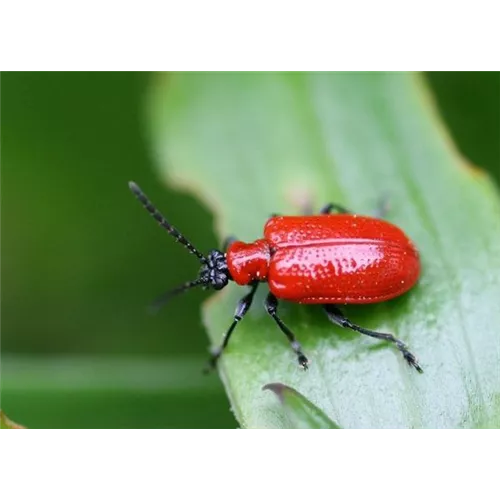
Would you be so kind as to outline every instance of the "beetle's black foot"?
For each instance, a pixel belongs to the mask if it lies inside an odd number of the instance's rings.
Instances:
[[[214,359],[210,359],[202,371],[204,375],[207,375],[211,373],[216,369],[217,362],[218,361]]]
[[[423,373],[423,369],[420,366],[416,357],[412,353],[405,349],[402,349],[401,351],[405,359],[408,363],[408,364],[416,369],[419,373]]]
[[[305,355],[301,354],[299,354],[298,359],[298,361],[301,366],[304,370],[307,370],[309,366],[309,362]]]
[[[395,343],[398,348],[403,355],[403,356],[410,366],[414,367],[419,373],[423,373],[423,369],[421,368],[415,355],[410,352],[407,347],[406,344],[398,339],[395,339]]]
[[[218,360],[220,357],[222,352],[221,348],[216,348],[211,350],[211,355],[209,360],[203,371],[204,374],[208,374],[215,370]]]
[[[210,360],[205,366],[202,371],[202,372],[204,375],[208,375],[214,371],[216,365]]]

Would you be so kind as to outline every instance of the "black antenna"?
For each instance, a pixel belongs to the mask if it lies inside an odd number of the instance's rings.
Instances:
[[[131,181],[129,183],[129,187],[132,192],[156,221],[170,234],[174,237],[176,241],[180,243],[187,248],[189,252],[197,256],[202,263],[207,263],[206,257],[191,244],[177,229],[168,222],[165,218],[156,208],[142,191],[137,184]]]
[[[173,297],[187,290],[200,285],[204,283],[204,281],[198,278],[197,280],[187,282],[175,288],[164,293],[157,297],[149,307],[149,311],[153,314],[155,314]]]

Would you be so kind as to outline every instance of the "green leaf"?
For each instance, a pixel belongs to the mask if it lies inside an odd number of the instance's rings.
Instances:
[[[339,429],[339,427],[325,415],[326,414],[296,390],[281,383],[271,383],[264,386],[262,390],[270,390],[275,394],[285,410],[292,428],[319,429]]]
[[[282,303],[279,312],[298,337],[312,363],[309,372],[301,371],[285,338],[261,306],[266,287],[261,287],[252,310],[239,325],[220,364],[220,373],[238,420],[245,427],[278,427],[286,425],[260,387],[278,379],[320,406],[330,418],[344,428],[393,427],[500,427],[499,397],[500,393],[500,205],[498,195],[488,177],[460,158],[442,126],[420,77],[410,74],[192,73],[159,76],[152,90],[150,108],[152,142],[163,179],[198,195],[215,213],[219,238],[232,234],[248,242],[262,236],[262,228],[270,213],[296,214],[309,204],[317,208],[332,200],[360,213],[372,213],[381,197],[388,194],[391,208],[388,219],[401,227],[420,247],[423,270],[419,285],[402,297],[379,305],[344,307],[344,312],[357,324],[376,330],[396,333],[417,355],[425,372],[422,376],[408,366],[394,347],[331,325],[319,307]],[[219,344],[244,290],[232,285],[205,303],[204,318],[212,344]],[[168,200],[154,200],[168,216]]]

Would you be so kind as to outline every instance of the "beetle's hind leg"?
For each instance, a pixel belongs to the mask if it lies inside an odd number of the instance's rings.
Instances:
[[[394,343],[402,354],[406,361],[420,373],[424,373],[419,364],[415,355],[410,352],[405,344],[391,334],[376,332],[361,327],[353,323],[347,318],[343,314],[337,307],[331,304],[328,304],[323,306],[328,317],[333,323],[345,328],[348,328],[368,336],[388,341]]]
[[[389,197],[385,194],[380,200],[374,214],[374,217],[384,219],[389,211]],[[320,210],[320,214],[329,214],[333,212],[341,214],[352,214],[354,213],[346,209],[342,206],[337,204],[332,203],[328,203]]]
[[[353,213],[340,205],[332,203],[329,203],[322,207],[319,213],[323,215],[329,214],[333,212],[344,214],[348,214]],[[306,216],[314,215],[315,211],[310,203],[307,203],[301,211],[301,215]],[[272,213],[270,217],[277,217],[282,215],[277,213]]]

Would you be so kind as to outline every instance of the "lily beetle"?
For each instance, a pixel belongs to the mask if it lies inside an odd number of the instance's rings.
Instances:
[[[382,302],[399,296],[414,286],[420,275],[419,254],[414,244],[398,227],[382,219],[354,214],[335,204],[327,204],[318,215],[290,216],[272,216],[264,226],[264,237],[248,244],[229,238],[223,251],[213,249],[206,256],[197,249],[173,226],[163,216],[134,182],[129,182],[129,188],[156,221],[163,228],[202,263],[198,277],[164,294],[156,303],[158,307],[179,293],[198,286],[220,290],[233,280],[237,285],[250,286],[250,291],[238,302],[232,323],[224,335],[221,345],[211,352],[209,367],[214,368],[238,323],[250,309],[256,290],[261,282],[267,282],[269,290],[265,303],[265,309],[288,339],[301,367],[307,370],[309,362],[294,334],[278,315],[278,300],[284,300],[304,304],[321,304],[329,320],[336,325],[379,339],[394,343],[408,363],[418,371],[422,370],[416,358],[402,341],[391,334],[368,330],[351,322],[338,308],[336,304],[365,304]]]

